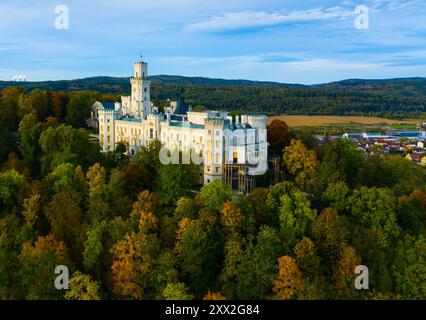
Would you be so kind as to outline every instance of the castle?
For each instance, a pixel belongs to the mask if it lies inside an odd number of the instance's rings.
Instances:
[[[150,87],[151,83],[148,76],[148,63],[140,61],[134,64],[134,76],[130,79],[131,87],[130,96],[121,96],[121,102],[96,102],[93,107],[95,119],[99,128],[99,139],[103,152],[113,151],[117,143],[124,142],[128,145],[128,152],[131,157],[137,154],[142,146],[147,146],[152,141],[156,139],[161,141],[168,152],[163,152],[163,158],[172,163],[179,161],[179,157],[167,156],[178,152],[191,154],[191,160],[200,165],[200,182],[207,184],[218,178],[228,184],[235,190],[241,192],[250,192],[254,187],[254,177],[266,172],[268,150],[266,128],[267,117],[263,115],[253,115],[229,116],[227,112],[211,111],[192,111],[186,105],[182,99],[164,113],[159,113],[157,107],[152,104],[150,97]]]

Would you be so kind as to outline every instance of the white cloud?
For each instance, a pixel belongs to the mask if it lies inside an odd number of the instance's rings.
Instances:
[[[259,27],[263,27],[288,23],[295,22],[303,22],[321,20],[340,19],[345,18],[354,14],[353,11],[340,7],[325,8],[317,8],[305,10],[292,10],[294,11],[284,10],[271,12],[259,11],[252,11],[230,12],[226,13],[221,16],[213,16],[208,20],[203,22],[195,23],[186,26],[183,30],[190,31],[223,31],[246,28]]]

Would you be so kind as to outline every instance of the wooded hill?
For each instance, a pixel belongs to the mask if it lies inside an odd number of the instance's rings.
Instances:
[[[191,105],[202,105],[210,109],[225,110],[240,112],[260,112],[272,115],[281,114],[331,115],[378,116],[393,118],[426,118],[426,78],[412,78],[381,80],[361,80],[355,79],[309,86],[294,84],[284,84],[273,82],[263,82],[244,80],[231,80],[161,75],[151,77],[152,83],[152,98],[156,101],[163,102],[167,99],[177,99],[182,91],[187,103]],[[0,89],[10,86],[20,86],[26,91],[31,91],[35,89],[62,91],[75,91],[92,90],[104,93],[116,94],[118,99],[120,94],[129,94],[130,90],[129,78],[98,77],[84,79],[55,81],[33,82],[14,82],[0,81]]]

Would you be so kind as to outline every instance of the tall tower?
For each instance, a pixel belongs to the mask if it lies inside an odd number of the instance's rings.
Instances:
[[[131,104],[130,113],[137,117],[145,117],[152,113],[151,107],[150,94],[150,81],[148,77],[148,64],[142,61],[134,64],[134,76],[130,79],[131,87]]]

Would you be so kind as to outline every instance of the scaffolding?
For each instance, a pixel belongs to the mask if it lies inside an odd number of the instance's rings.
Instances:
[[[282,181],[283,176],[283,172],[281,170],[281,158],[279,157],[273,157],[269,159],[268,160],[268,169],[271,173],[271,182],[270,180],[271,185],[273,185],[278,183],[281,181]]]
[[[244,164],[223,164],[223,183],[229,186],[234,190],[242,194],[247,194],[254,190],[256,186],[255,177],[248,174],[250,165]]]

